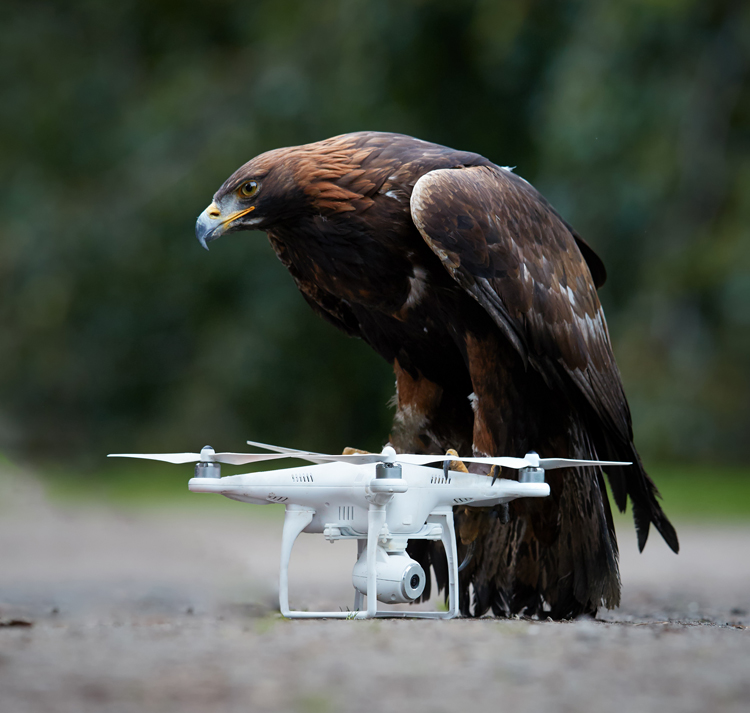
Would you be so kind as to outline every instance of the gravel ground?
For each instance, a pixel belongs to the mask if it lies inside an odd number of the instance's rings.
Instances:
[[[24,713],[108,711],[381,711],[511,710],[516,711],[750,711],[750,535],[750,526],[679,526],[683,553],[675,557],[655,535],[639,556],[630,524],[620,530],[623,606],[597,619],[561,623],[495,619],[439,621],[285,621],[275,611],[281,519],[258,507],[208,502],[205,508],[120,511],[100,507],[74,508],[49,505],[33,482],[5,476],[0,482],[3,492],[0,526],[0,713]],[[328,544],[318,537],[302,535],[292,563],[292,604],[304,609],[350,607],[354,543]]]

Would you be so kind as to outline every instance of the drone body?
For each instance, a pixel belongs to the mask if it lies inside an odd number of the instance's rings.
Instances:
[[[288,618],[370,618],[374,616],[408,616],[450,618],[458,614],[458,558],[452,512],[453,505],[489,507],[521,497],[547,497],[550,487],[544,482],[522,482],[499,479],[493,484],[489,476],[450,472],[446,477],[440,469],[410,464],[388,468],[371,464],[357,465],[333,462],[303,467],[216,478],[192,478],[188,485],[192,492],[221,494],[231,499],[254,504],[282,503],[286,505],[280,564],[280,612]],[[359,542],[358,559],[353,572],[355,598],[353,611],[315,612],[292,610],[289,605],[288,570],[293,544],[300,532],[321,534],[329,540],[354,539]],[[447,560],[445,566],[449,578],[447,612],[411,612],[398,614],[392,611],[377,611],[377,601],[390,604],[414,602],[423,594],[426,582],[425,570],[405,552],[408,544],[412,540],[442,541]],[[362,605],[363,595],[367,595],[367,608]],[[397,471],[382,476],[382,471]]]
[[[284,504],[286,508],[282,538],[279,593],[281,614],[290,618],[369,618],[377,616],[401,616],[451,618],[459,614],[458,555],[452,507],[493,507],[521,498],[546,498],[551,491],[544,479],[545,470],[603,463],[562,459],[541,459],[533,451],[523,458],[501,457],[468,457],[465,461],[518,469],[519,480],[499,479],[477,474],[449,471],[448,462],[459,460],[458,455],[434,456],[398,453],[387,445],[381,454],[326,455],[252,443],[278,452],[274,454],[215,453],[208,445],[198,453],[164,454],[110,454],[114,457],[135,457],[177,463],[198,462],[188,488],[193,492],[221,494],[233,500],[253,504]],[[358,559],[351,576],[355,590],[354,610],[334,612],[308,612],[292,610],[289,605],[288,570],[293,545],[300,532],[323,534],[329,541],[352,539],[358,540]],[[446,612],[408,612],[378,611],[377,603],[414,603],[426,592],[427,576],[423,567],[406,553],[409,541],[441,541],[446,559],[445,564],[433,563],[446,577],[449,606]],[[317,464],[276,470],[220,477],[220,463],[240,464],[294,457]],[[443,460],[443,470],[426,465]],[[363,608],[363,596],[367,597],[367,608]]]
[[[218,493],[231,499],[252,504],[291,504],[309,509],[315,513],[305,532],[331,535],[337,530],[345,536],[357,537],[367,533],[367,509],[377,493],[383,491],[399,495],[389,506],[386,523],[392,535],[409,536],[418,533],[435,508],[457,505],[491,507],[521,497],[546,497],[549,493],[549,485],[543,482],[523,482],[499,478],[493,484],[490,476],[451,471],[445,476],[442,470],[432,467],[404,464],[397,470],[399,475],[378,477],[373,464],[355,465],[347,463],[333,462],[321,464],[214,478],[194,477],[188,482],[191,492]]]

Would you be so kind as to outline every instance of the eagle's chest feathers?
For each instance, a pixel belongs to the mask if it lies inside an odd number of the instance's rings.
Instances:
[[[428,270],[418,264],[413,264],[413,251],[395,241],[392,235],[379,235],[377,231],[350,229],[333,232],[320,230],[327,221],[321,218],[313,225],[287,233],[269,236],[279,256],[298,281],[310,282],[341,300],[396,316],[418,305],[428,296],[430,278]]]

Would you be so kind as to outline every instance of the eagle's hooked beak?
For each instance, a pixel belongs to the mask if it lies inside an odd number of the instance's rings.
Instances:
[[[239,218],[249,213],[255,209],[254,206],[238,211],[233,212],[226,216],[222,214],[222,210],[216,202],[212,202],[200,215],[196,222],[196,237],[201,245],[208,251],[208,243],[216,239],[226,232],[228,227]]]

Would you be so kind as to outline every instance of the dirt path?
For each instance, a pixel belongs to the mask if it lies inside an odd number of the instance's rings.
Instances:
[[[750,527],[681,526],[682,553],[676,558],[656,536],[639,556],[630,526],[620,532],[624,606],[597,619],[563,623],[494,620],[416,621],[283,621],[274,613],[281,519],[236,503],[184,511],[152,510],[135,514],[104,509],[62,509],[48,505],[33,485],[3,480],[4,506],[0,514],[0,621],[20,624],[0,627],[0,711],[18,713],[105,711],[378,711],[382,710],[429,711],[744,711],[750,710],[750,628],[750,539]],[[352,543],[331,545],[313,536],[303,536],[293,559],[292,600],[298,607],[333,608],[351,606]]]

